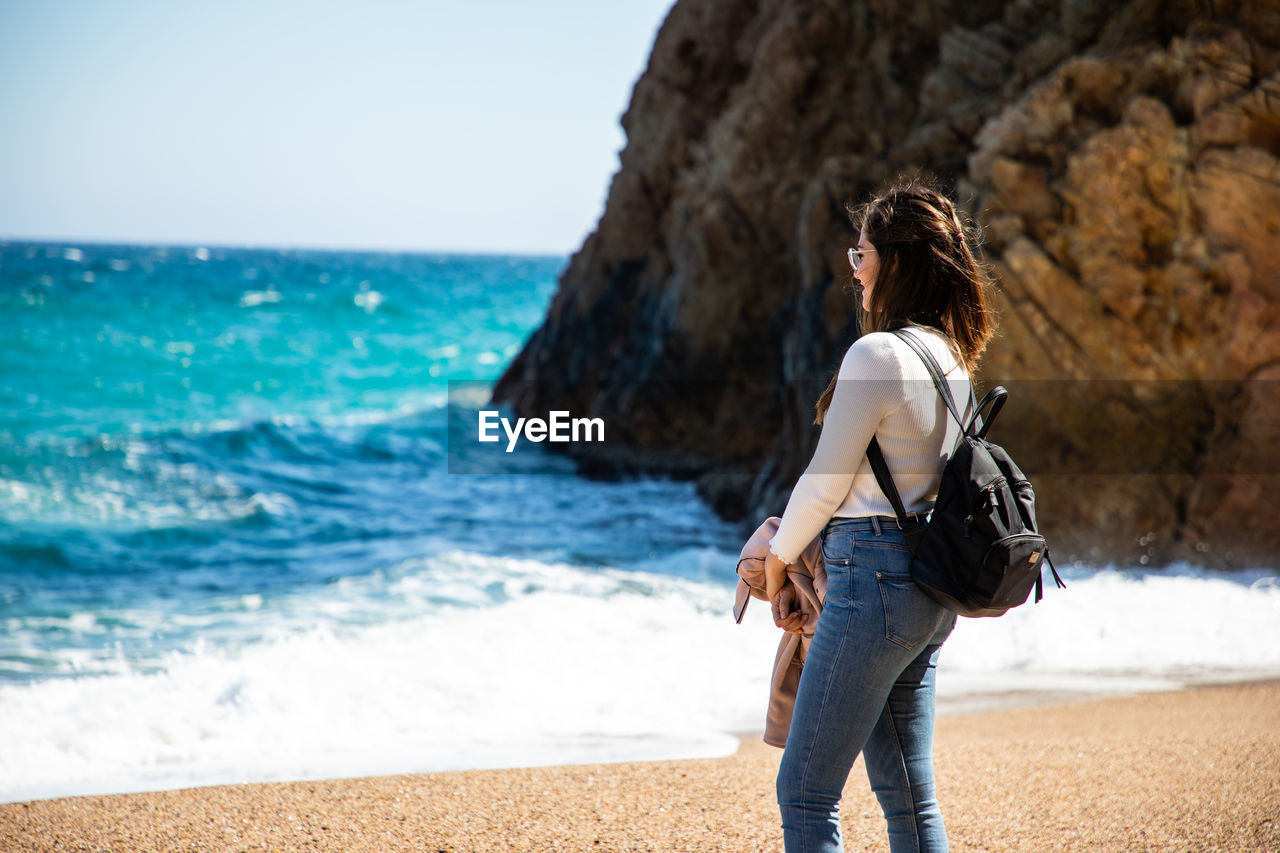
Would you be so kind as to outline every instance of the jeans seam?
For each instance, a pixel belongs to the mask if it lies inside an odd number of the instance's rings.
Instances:
[[[831,668],[834,671],[838,669],[838,665],[846,650],[849,627],[853,617],[853,599],[852,594],[853,576],[852,569],[849,573],[850,603],[843,633],[839,642],[837,653],[832,659]],[[812,738],[800,776],[799,793],[807,803],[808,777],[811,763],[816,751],[816,738]],[[837,679],[827,678],[815,725],[815,731],[821,731],[823,720],[827,711],[829,695]],[[801,832],[800,839],[802,849],[799,853],[805,853],[808,846],[806,834]],[[839,831],[839,819],[837,815],[837,831]]]
[[[914,793],[906,768],[904,751],[892,706],[891,697],[886,703],[886,709],[890,729],[897,749],[898,767],[901,775],[902,789],[907,802],[908,812],[911,817],[911,826],[913,837],[913,850],[919,853],[921,845]]]
[[[846,638],[849,633],[849,628],[853,618],[854,606],[856,605],[855,594],[856,587],[854,573],[857,569],[854,560],[857,550],[857,536],[850,538],[848,565],[848,591],[849,609],[843,634]]]

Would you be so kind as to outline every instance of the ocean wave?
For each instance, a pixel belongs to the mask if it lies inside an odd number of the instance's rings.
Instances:
[[[419,407],[407,407],[397,413],[349,413],[322,419],[281,416],[266,419],[169,427],[133,436],[46,437],[3,448],[6,476],[0,478],[0,513],[13,522],[37,522],[135,524],[150,527],[179,525],[192,522],[235,521],[292,514],[311,489],[332,494],[348,492],[360,473],[342,468],[352,462],[375,464],[398,461],[437,466],[444,456],[444,413],[430,403]],[[284,492],[271,488],[270,481],[283,485]]]
[[[445,560],[455,571],[486,570],[504,591],[491,590],[487,606],[455,599],[436,569],[393,584],[394,594],[427,603],[426,612],[400,621],[343,628],[328,626],[275,635],[232,651],[205,643],[169,656],[162,672],[117,674],[0,687],[0,726],[24,736],[0,755],[0,799],[21,799],[44,794],[129,789],[226,779],[308,778],[355,773],[646,757],[674,748],[683,753],[722,753],[735,741],[729,731],[752,725],[764,693],[765,669],[743,679],[718,669],[727,661],[766,660],[769,638],[738,636],[720,608],[726,589],[658,576],[646,577],[459,554]]]
[[[1104,674],[1117,677],[1159,674],[1174,678],[1179,671],[1268,671],[1280,667],[1280,588],[1274,568],[1227,573],[1176,565],[1156,572],[1112,567],[1100,570],[1072,569],[1065,573],[1067,590],[1048,589],[1041,603],[1024,605],[997,619],[962,619],[944,651],[951,672],[1017,675],[1021,673]]]
[[[728,753],[737,744],[733,734],[762,726],[777,633],[762,602],[753,602],[741,626],[731,619],[732,583],[693,581],[669,575],[454,551],[402,561],[384,572],[286,596],[224,596],[221,607],[182,616],[190,641],[147,667],[0,687],[0,728],[24,734],[0,755],[0,799],[243,781]],[[1204,676],[1256,677],[1280,672],[1280,586],[1273,571],[1221,576],[1182,568],[1168,574],[1067,569],[1068,589],[997,619],[961,620],[942,656],[938,689],[943,709],[970,697],[1021,691],[1110,692],[1172,688]],[[100,631],[103,615],[69,614],[46,629]],[[230,624],[242,630],[240,643],[217,641]],[[119,614],[122,620],[140,626],[141,614]]]

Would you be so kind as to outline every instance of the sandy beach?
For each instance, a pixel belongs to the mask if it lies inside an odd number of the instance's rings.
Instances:
[[[749,736],[735,756],[716,759],[478,771],[309,782],[224,786],[155,793],[73,798],[0,805],[0,838],[6,851],[714,851],[781,850],[773,786],[779,751]],[[954,851],[1280,851],[1280,682],[1263,682],[942,717],[938,720],[937,759],[941,798]],[[846,792],[843,818],[848,850],[886,850],[882,820],[859,761]]]

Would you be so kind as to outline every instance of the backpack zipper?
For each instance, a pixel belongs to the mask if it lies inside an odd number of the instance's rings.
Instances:
[[[964,534],[966,538],[971,537],[974,519],[974,515],[979,511],[987,507],[994,508],[998,506],[997,490],[1007,483],[1007,479],[1002,475],[981,488],[980,493],[987,495],[980,503],[976,504],[964,520]]]

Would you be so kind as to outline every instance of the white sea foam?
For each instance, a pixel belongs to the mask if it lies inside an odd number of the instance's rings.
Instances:
[[[0,800],[239,781],[726,753],[737,743],[732,732],[757,728],[774,641],[772,631],[737,630],[723,610],[725,588],[661,577],[460,555],[459,565],[483,566],[488,574],[460,587],[483,591],[455,604],[428,605],[425,601],[465,597],[455,590],[428,590],[440,573],[396,581],[391,596],[422,601],[422,616],[364,627],[320,627],[276,636],[230,652],[197,646],[166,661],[163,672],[123,674],[0,688],[0,729],[24,734],[0,753]]]
[[[228,610],[255,626],[254,638],[240,644],[195,643],[150,668],[0,687],[0,729],[13,734],[0,754],[0,800],[254,780],[293,779],[449,769],[728,754],[737,734],[763,727],[768,678],[778,635],[762,602],[753,602],[741,626],[728,615],[733,592],[727,581],[697,582],[661,575],[454,552],[411,562],[384,576],[356,579],[286,601],[235,599]],[[1163,574],[1114,571],[1068,573],[1069,590],[1049,590],[1045,600],[995,620],[963,620],[944,650],[939,683],[940,704],[1011,690],[1097,691],[1175,687],[1197,672],[1257,676],[1280,673],[1280,585],[1273,574],[1223,576],[1184,570]],[[190,618],[196,630],[201,620],[229,618],[221,613]]]
[[[353,299],[354,304],[364,309],[369,313],[373,313],[384,300],[385,297],[380,292],[366,289],[356,294]]]
[[[939,667],[939,690],[942,695],[1009,690],[1073,690],[1105,692],[1179,687],[1197,681],[1240,677],[1280,676],[1280,582],[1274,572],[1239,573],[1230,575],[1176,567],[1161,572],[1108,570],[1067,574],[1068,590],[1047,589],[1043,601],[1021,607],[997,619],[961,619],[943,651],[945,662]]]
[[[255,307],[259,305],[277,303],[283,299],[283,294],[273,288],[263,291],[253,290],[245,291],[242,295],[239,302],[241,307]]]

